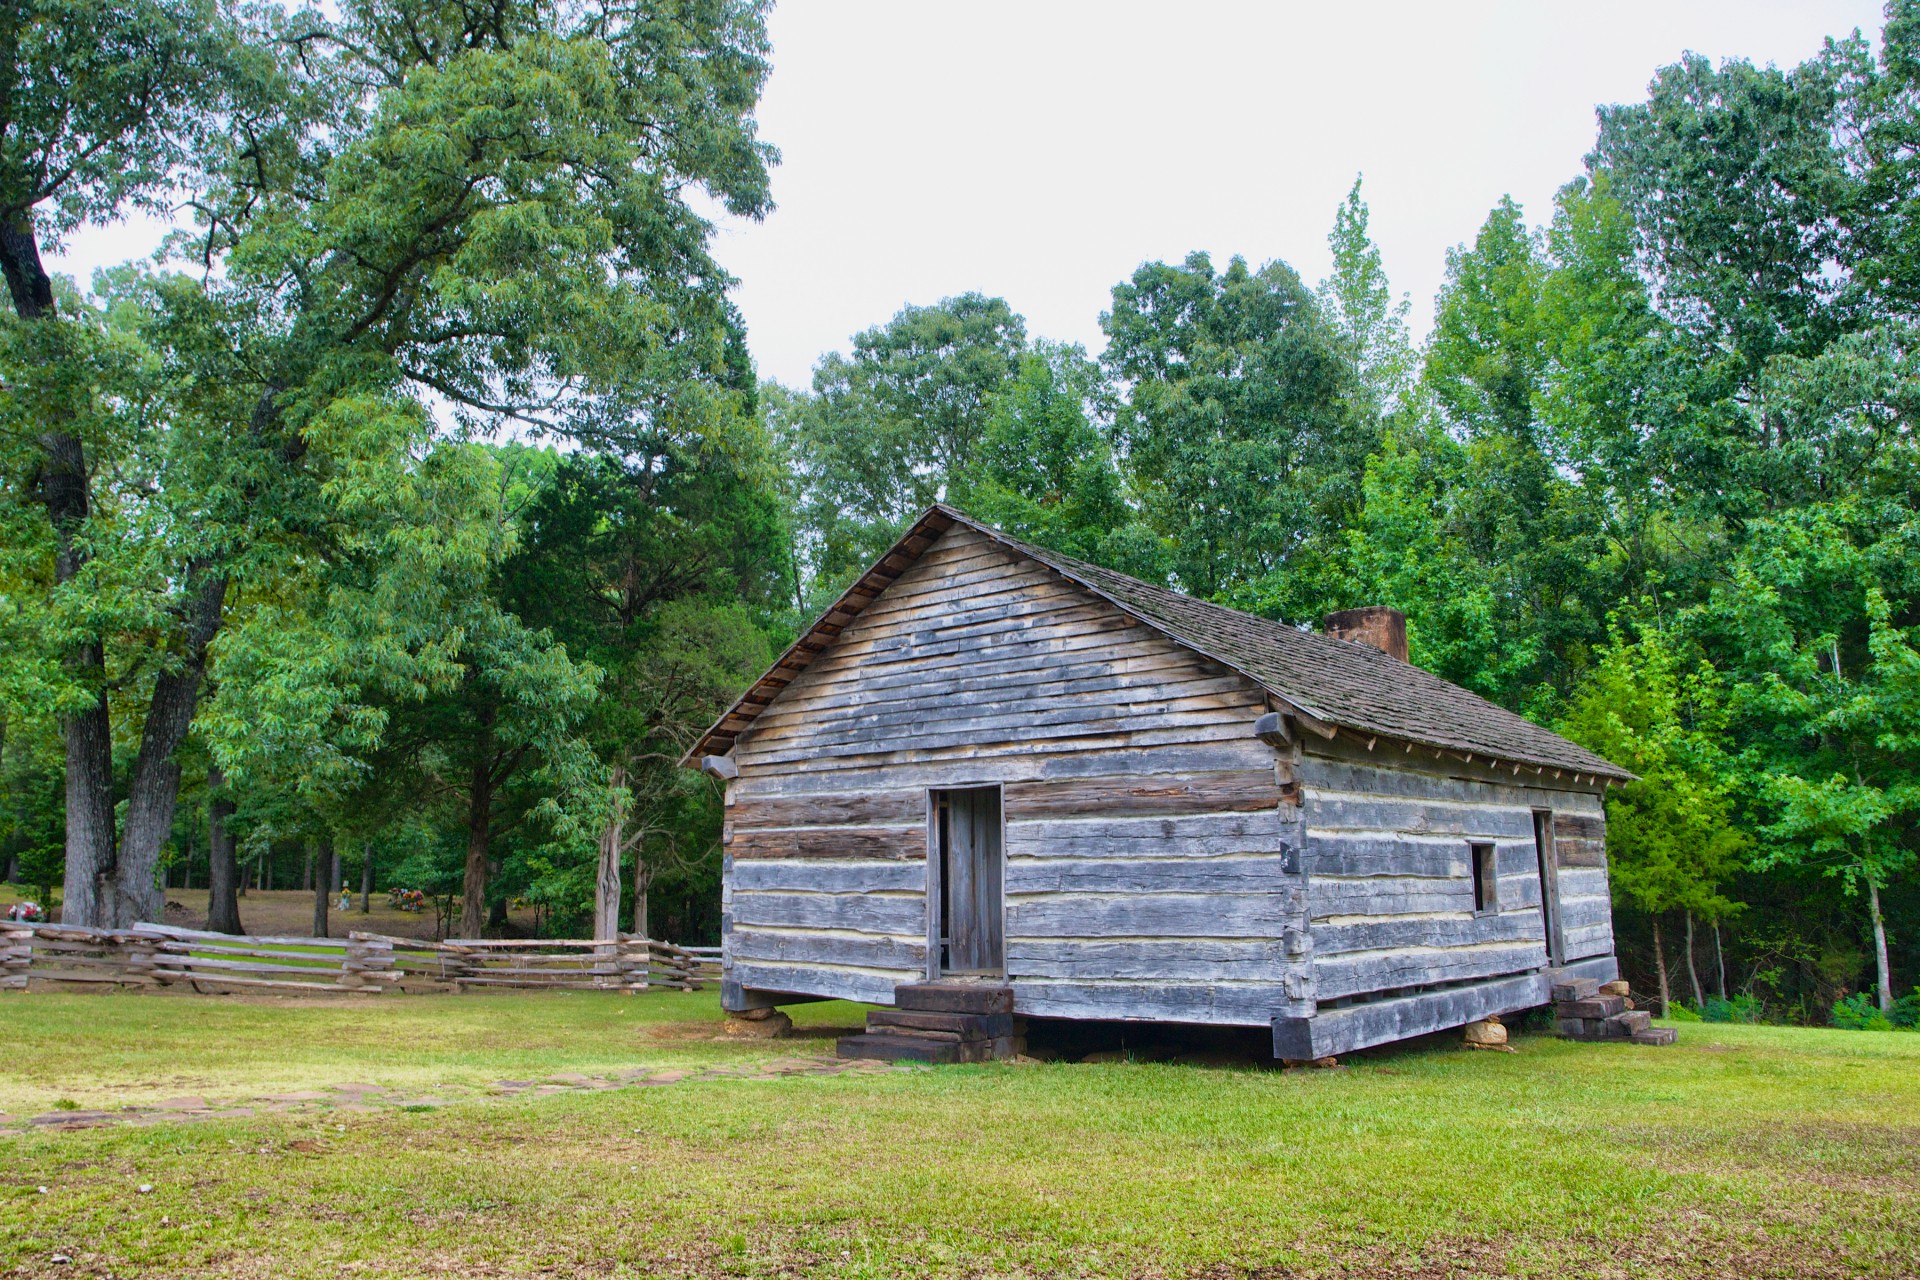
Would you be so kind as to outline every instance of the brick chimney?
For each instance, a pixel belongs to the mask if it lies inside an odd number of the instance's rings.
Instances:
[[[1400,610],[1382,606],[1371,606],[1329,613],[1324,620],[1325,632],[1332,637],[1366,644],[1402,661],[1408,661],[1408,647],[1405,615]]]

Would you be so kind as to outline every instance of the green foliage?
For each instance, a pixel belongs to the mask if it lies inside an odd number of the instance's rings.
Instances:
[[[1617,633],[1572,701],[1560,729],[1570,737],[1639,775],[1635,781],[1610,792],[1607,798],[1609,877],[1615,901],[1654,915],[1681,910],[1713,921],[1737,908],[1718,889],[1733,876],[1746,841],[1732,819],[1736,779],[1720,747],[1726,723],[1725,696],[1712,665],[1690,657],[1661,632],[1650,629],[1632,642]]]
[[[29,0],[9,5],[4,20],[5,57],[0,63],[0,210],[10,235],[24,226],[31,235],[36,210],[56,237],[84,224],[112,222],[129,204],[163,213],[174,206],[166,188],[176,168],[190,161],[215,132],[215,111],[237,80],[228,15],[211,0]],[[6,254],[9,286],[23,288],[12,252]]]
[[[816,366],[811,393],[772,392],[773,426],[786,437],[797,474],[799,511],[814,579],[834,590],[891,544],[903,522],[946,494],[954,479],[975,465],[999,396],[1020,371],[1027,346],[1024,321],[1001,299],[970,293],[927,306],[906,306],[887,323],[855,336],[851,357],[831,352]]]
[[[1738,994],[1730,998],[1711,996],[1707,998],[1700,1011],[1701,1020],[1706,1022],[1755,1024],[1763,1021],[1764,1007],[1758,999],[1748,994]]]
[[[1412,304],[1405,294],[1395,301],[1378,249],[1369,236],[1370,211],[1361,198],[1361,181],[1358,177],[1338,211],[1328,239],[1334,269],[1315,291],[1323,310],[1338,336],[1358,387],[1363,393],[1362,413],[1376,418],[1405,408],[1417,365],[1405,319]]]
[[[1092,419],[1109,397],[1098,366],[1078,347],[1042,342],[1022,358],[1017,376],[996,391],[985,431],[973,464],[953,478],[950,497],[973,515],[1008,532],[1063,553],[1153,580],[1163,580],[1169,571],[1166,545],[1139,520],[1127,499],[1109,441]]]
[[[1102,362],[1131,392],[1116,414],[1115,433],[1141,513],[1156,535],[1170,542],[1176,580],[1195,595],[1225,595],[1282,616],[1311,616],[1326,593],[1339,531],[1358,507],[1366,457],[1379,440],[1379,422],[1362,411],[1349,351],[1313,296],[1284,262],[1254,270],[1238,257],[1218,272],[1206,254],[1194,253],[1181,264],[1147,263],[1113,290],[1113,305],[1100,319],[1109,341]]]
[[[1864,992],[1837,1000],[1832,1007],[1832,1025],[1840,1029],[1871,1031],[1889,1031],[1894,1029],[1894,1025],[1882,1011],[1874,1005],[1870,996]]]

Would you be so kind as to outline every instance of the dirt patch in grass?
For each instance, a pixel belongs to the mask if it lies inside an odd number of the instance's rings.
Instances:
[[[1911,1200],[1920,1208],[1920,1123],[1900,1121],[1890,1115],[1886,1120],[1806,1122],[1783,1116],[1778,1124],[1743,1130],[1736,1134],[1698,1129],[1649,1130],[1633,1127],[1615,1129],[1617,1139],[1646,1151],[1649,1159],[1663,1169],[1711,1172],[1793,1169],[1795,1178],[1836,1192],[1891,1195]]]

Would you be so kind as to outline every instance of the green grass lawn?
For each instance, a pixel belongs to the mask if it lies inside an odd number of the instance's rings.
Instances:
[[[1303,1072],[1122,1063],[972,1066],[885,1075],[706,1081],[610,1092],[474,1099],[435,1112],[317,1113],[0,1138],[0,1274],[150,1276],[1466,1276],[1909,1276],[1920,1274],[1920,1036],[1692,1025],[1666,1050],[1520,1037],[1518,1054],[1471,1053],[1440,1045],[1354,1059],[1343,1070]],[[32,995],[0,1000],[0,1107],[19,1115],[67,1098],[89,1108],[191,1093],[224,1100],[349,1081],[416,1087],[659,1065],[743,1063],[828,1047],[827,1030],[859,1022],[851,1005],[798,1006],[799,1041],[721,1042],[711,994],[442,996],[299,1005],[140,995]]]

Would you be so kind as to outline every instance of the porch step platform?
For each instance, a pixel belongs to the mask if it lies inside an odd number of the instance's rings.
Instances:
[[[901,1010],[979,1014],[1012,1014],[1013,994],[1009,986],[987,981],[959,979],[897,985],[894,990],[895,1008]]]
[[[840,1038],[837,1044],[838,1057],[943,1063],[978,1062],[1015,1057],[1025,1049],[1018,1022],[1012,1015],[1012,993],[1009,987],[979,982],[957,981],[900,985],[895,990],[896,1008],[869,1011],[866,1033]]]

